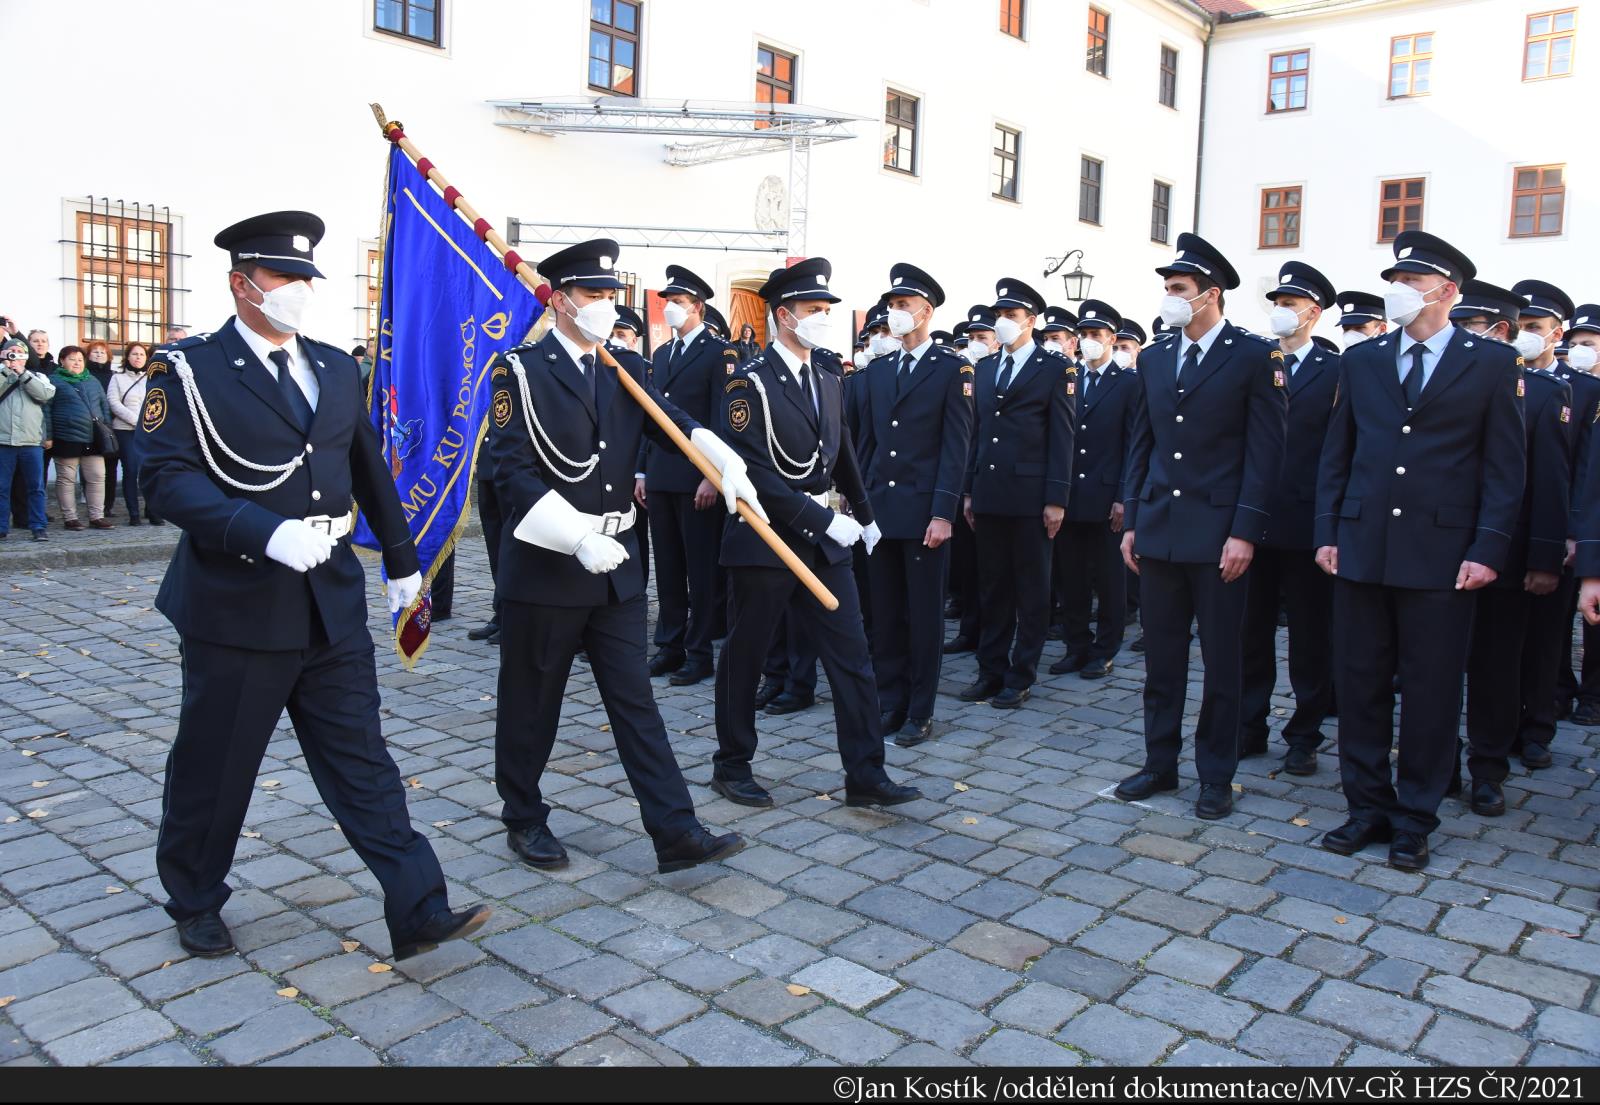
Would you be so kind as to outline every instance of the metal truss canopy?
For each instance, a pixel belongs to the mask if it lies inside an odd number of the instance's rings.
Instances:
[[[799,105],[695,100],[669,101],[600,96],[534,100],[496,100],[489,103],[501,113],[496,125],[549,136],[564,133],[656,135],[667,139],[665,161],[676,166],[696,165],[855,138],[849,124],[867,120],[860,116]]]
[[[510,244],[570,245],[597,237],[613,238],[623,247],[638,248],[671,247],[669,248],[786,253],[790,234],[783,230],[743,230],[629,225],[625,226],[538,222],[509,219],[505,236]]]

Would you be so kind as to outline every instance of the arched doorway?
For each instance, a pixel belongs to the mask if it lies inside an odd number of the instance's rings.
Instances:
[[[754,328],[756,345],[764,346],[767,340],[766,325],[766,305],[753,288],[735,285],[731,289],[729,313],[730,340],[738,341],[744,325],[748,324]]]

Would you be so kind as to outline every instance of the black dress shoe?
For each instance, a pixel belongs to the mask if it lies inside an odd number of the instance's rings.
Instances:
[[[1151,770],[1141,770],[1119,783],[1114,792],[1116,797],[1126,800],[1142,800],[1158,792],[1178,790],[1178,780],[1176,776],[1163,776]]]
[[[1097,659],[1087,662],[1078,673],[1081,679],[1090,680],[1103,678],[1109,675],[1114,668],[1114,662],[1109,659]]]
[[[154,526],[163,526],[167,524],[165,520],[157,517],[152,516],[147,519],[149,525]]]
[[[668,683],[673,686],[691,686],[715,675],[713,666],[707,660],[696,663],[687,663],[669,676]]]
[[[1600,725],[1600,703],[1585,701],[1580,701],[1572,711],[1571,718],[1574,724],[1586,727],[1592,727]],[[43,531],[35,531],[36,536]]]
[[[775,804],[772,795],[751,779],[731,780],[714,777],[709,785],[713,791],[730,801],[741,805],[762,808],[771,807]]]
[[[468,639],[474,641],[483,641],[495,636],[500,632],[500,625],[497,619],[492,619],[488,622],[470,631],[467,635]]]
[[[785,691],[769,702],[765,708],[765,713],[772,715],[784,715],[798,712],[811,708],[815,703],[814,694],[796,695]]]
[[[988,701],[991,707],[998,709],[1017,709],[1025,702],[1030,695],[1030,688],[1016,688],[1006,687]]]
[[[1233,800],[1231,786],[1219,784],[1202,784],[1195,806],[1196,817],[1207,820],[1217,820],[1227,816],[1233,811]]]
[[[944,611],[944,620],[958,620],[962,615],[962,604],[958,600],[952,599],[947,602]]]
[[[1425,868],[1430,860],[1426,835],[1410,832],[1396,832],[1390,847],[1388,861],[1389,865],[1402,870],[1417,871]]]
[[[1474,780],[1471,789],[1470,807],[1473,813],[1487,817],[1497,817],[1505,814],[1506,806],[1502,787],[1499,783],[1483,780]]]
[[[932,719],[908,719],[905,723],[893,736],[894,743],[898,746],[904,748],[913,747],[931,738]]]
[[[559,869],[568,866],[569,858],[564,847],[546,826],[536,826],[525,829],[507,831],[507,842],[513,853],[529,865],[543,869]]]
[[[1286,754],[1284,762],[1284,771],[1290,774],[1298,776],[1307,776],[1314,775],[1317,769],[1318,759],[1316,747],[1291,747]]]
[[[906,711],[891,711],[883,711],[880,717],[880,732],[885,735],[891,735],[896,733],[906,724]]]
[[[1522,747],[1520,757],[1524,766],[1531,770],[1551,767],[1553,761],[1547,746],[1534,741],[1526,741]]]
[[[497,626],[493,633],[487,638],[487,642],[493,646],[500,646],[502,642],[502,634],[500,628]]]
[[[1324,834],[1320,842],[1322,848],[1340,855],[1353,855],[1373,843],[1385,843],[1391,840],[1392,832],[1388,824],[1374,824],[1352,818],[1341,826]]]
[[[489,906],[478,904],[461,911],[444,910],[433,915],[408,939],[397,943],[394,950],[393,959],[398,962],[435,949],[439,944],[449,940],[465,938],[480,929],[493,913]]]
[[[176,925],[181,946],[195,956],[213,958],[229,954],[236,949],[227,927],[216,910],[214,910],[178,921]]]
[[[714,835],[702,825],[698,825],[693,829],[665,848],[657,851],[658,873],[664,874],[686,869],[704,863],[722,860],[744,849],[746,842],[743,837],[736,833]]]
[[[1064,632],[1059,624],[1052,624],[1047,628],[1046,641],[1058,641],[1064,639]]]
[[[755,709],[761,710],[782,693],[782,685],[779,681],[764,677],[759,684],[755,698]]]
[[[1142,635],[1130,645],[1130,649],[1136,652],[1143,653],[1145,650],[1145,643],[1143,635]]]
[[[943,645],[943,653],[947,655],[966,653],[975,651],[977,645],[971,638],[964,634],[959,634]]]
[[[1245,739],[1241,741],[1238,758],[1242,760],[1253,757],[1266,755],[1269,750],[1268,740],[1264,737],[1258,740]]]
[[[959,693],[960,700],[972,702],[984,701],[993,697],[1003,690],[1003,682],[998,679],[989,679],[981,677]]]
[[[1050,674],[1055,675],[1067,674],[1082,670],[1089,661],[1086,655],[1069,652],[1061,658],[1050,665],[1048,670]]]
[[[657,677],[677,671],[684,665],[686,657],[684,653],[663,649],[657,651],[649,663],[649,673],[651,677]]]
[[[852,807],[891,806],[906,803],[919,799],[923,796],[921,791],[915,787],[894,783],[886,779],[880,786],[868,791],[854,791],[846,790],[846,805]]]

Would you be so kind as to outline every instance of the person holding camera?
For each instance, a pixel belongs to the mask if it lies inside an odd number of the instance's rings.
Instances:
[[[0,344],[0,489],[9,490],[19,472],[25,489],[28,526],[35,540],[45,539],[46,520],[43,444],[48,418],[48,407],[57,389],[48,377],[28,370],[29,351],[25,342],[8,336]],[[11,511],[0,509],[0,540],[8,536]]]

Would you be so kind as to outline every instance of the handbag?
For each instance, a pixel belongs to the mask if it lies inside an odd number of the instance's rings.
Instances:
[[[92,440],[89,447],[89,455],[95,455],[110,459],[119,456],[119,444],[113,428],[95,416],[91,416],[91,426]]]

